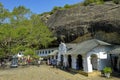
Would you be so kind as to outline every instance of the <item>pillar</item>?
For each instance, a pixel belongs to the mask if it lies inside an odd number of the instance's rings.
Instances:
[[[64,60],[63,63],[64,61],[64,65],[66,68],[68,63],[67,60],[67,55],[63,55]]]
[[[76,65],[78,65],[76,63],[77,55],[71,55],[72,61],[72,68],[75,69],[76,69]]]
[[[90,57],[87,57],[83,56],[83,68],[84,72],[88,72],[86,73],[90,72],[94,72],[92,70],[92,66],[91,62]]]
[[[60,58],[61,56],[59,52],[58,57],[58,59],[57,59],[59,63],[61,60]]]
[[[61,59],[61,55],[62,54],[58,53],[57,64],[58,66],[60,63]]]

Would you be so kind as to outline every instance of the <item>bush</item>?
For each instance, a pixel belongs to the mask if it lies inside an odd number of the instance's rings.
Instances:
[[[64,8],[68,9],[66,8],[71,8],[71,5],[66,4],[64,7]]]
[[[105,67],[103,70],[104,73],[112,73],[112,69],[109,67]]]
[[[103,4],[105,2],[102,0],[85,0],[83,4],[86,6],[92,3],[99,4]]]

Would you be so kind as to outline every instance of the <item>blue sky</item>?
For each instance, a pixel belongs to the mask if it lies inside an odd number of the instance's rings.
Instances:
[[[0,0],[0,1],[4,6],[5,8],[10,10],[10,12],[13,8],[21,5],[27,7],[25,8],[29,8],[33,13],[37,13],[37,14],[50,11],[54,6],[64,6],[66,4],[74,4],[82,1],[84,0]]]

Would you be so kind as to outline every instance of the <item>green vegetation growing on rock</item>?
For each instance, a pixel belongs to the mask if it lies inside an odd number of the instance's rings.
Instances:
[[[81,4],[82,3],[77,3],[79,4],[74,4],[72,5],[66,4],[62,7],[58,6],[54,6],[52,10],[49,12],[45,12],[40,15],[42,16],[46,14],[50,14],[51,15],[55,13],[56,11],[61,10],[69,9],[77,6]]]
[[[120,0],[84,0],[84,3],[82,3],[86,6],[93,3],[96,4],[102,4],[107,1],[112,1],[116,4],[119,4],[120,2]]]
[[[86,6],[93,3],[98,4],[103,4],[105,2],[102,0],[85,0],[83,4]]]

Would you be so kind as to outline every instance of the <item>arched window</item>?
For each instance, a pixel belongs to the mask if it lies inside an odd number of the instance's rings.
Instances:
[[[45,54],[47,54],[47,50],[46,49]]]

